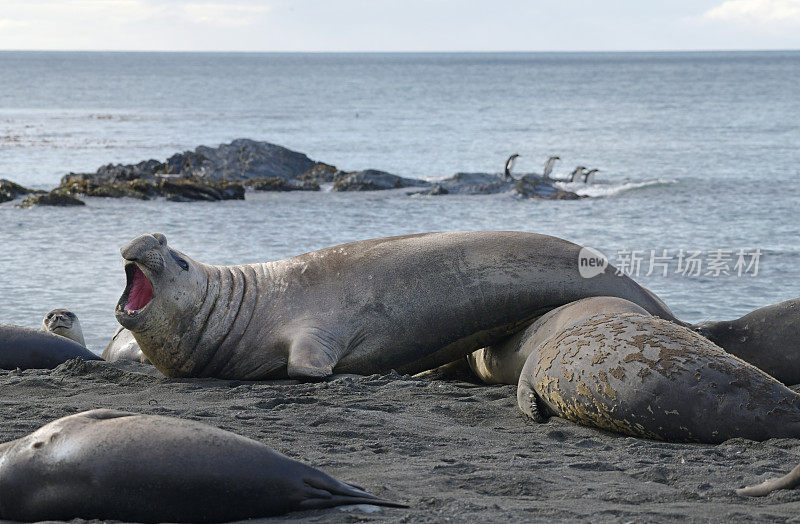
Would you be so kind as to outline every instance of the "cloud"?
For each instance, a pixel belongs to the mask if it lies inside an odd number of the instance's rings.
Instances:
[[[43,21],[74,21],[80,23],[111,23],[126,25],[137,22],[171,18],[187,24],[217,27],[242,27],[257,24],[270,9],[266,2],[258,2],[251,0],[238,0],[229,2],[194,0],[177,0],[169,1],[147,0],[47,0],[42,1],[20,0],[5,0],[4,4],[5,18],[0,18],[0,27],[28,25],[32,22],[39,23]]]
[[[255,24],[264,15],[271,9],[268,5],[258,4],[249,4],[237,5],[229,3],[212,3],[190,2],[178,6],[179,13],[189,21],[198,24],[231,27],[243,27]]]
[[[727,0],[721,4],[706,11],[702,16],[703,20],[719,22],[730,22],[747,26],[753,26],[764,29],[800,27],[800,0]]]
[[[29,23],[25,21],[18,20],[6,18],[0,18],[0,29],[10,29],[28,27]]]

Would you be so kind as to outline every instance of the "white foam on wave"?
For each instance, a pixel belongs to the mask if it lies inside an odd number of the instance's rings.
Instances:
[[[654,180],[636,181],[626,180],[618,182],[602,181],[586,184],[582,182],[557,182],[555,185],[561,188],[578,194],[583,196],[594,197],[605,197],[614,196],[626,192],[646,188],[671,185],[678,182],[674,179],[656,179]]]

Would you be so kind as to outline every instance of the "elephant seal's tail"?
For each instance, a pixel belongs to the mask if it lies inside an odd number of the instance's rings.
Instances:
[[[370,504],[371,505],[402,508],[406,508],[410,506],[378,497],[367,492],[362,488],[358,486],[341,482],[331,477],[326,478],[317,476],[304,479],[304,483],[311,493],[306,493],[307,498],[299,504],[304,509],[318,509],[344,505]]]

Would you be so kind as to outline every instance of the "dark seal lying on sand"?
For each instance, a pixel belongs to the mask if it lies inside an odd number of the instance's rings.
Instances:
[[[277,515],[292,511],[361,503],[397,507],[402,505],[379,498],[278,453],[259,442],[194,421],[102,409],[97,409],[58,419],[23,438],[0,445],[0,518],[24,521],[86,519],[109,519],[136,522],[220,522]]]
[[[7,369],[54,368],[68,360],[79,357],[85,360],[101,360],[96,355],[81,345],[65,337],[41,330],[36,330],[20,326],[0,324],[0,369]]]

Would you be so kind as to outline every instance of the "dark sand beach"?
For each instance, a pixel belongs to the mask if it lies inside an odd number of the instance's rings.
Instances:
[[[279,451],[380,496],[410,505],[408,509],[352,507],[294,513],[273,520],[315,522],[431,522],[584,521],[601,522],[702,521],[797,521],[800,517],[800,491],[780,491],[761,499],[738,498],[733,489],[786,473],[800,461],[800,440],[776,439],[759,443],[736,438],[716,446],[664,443],[626,437],[590,429],[556,418],[543,425],[525,419],[517,408],[514,386],[486,386],[457,381],[393,375],[360,377],[345,376],[325,383],[252,382],[206,379],[166,379],[151,366],[72,360],[53,370],[0,371],[1,442],[18,438],[59,417],[94,408],[110,408],[196,420],[261,441]]]

